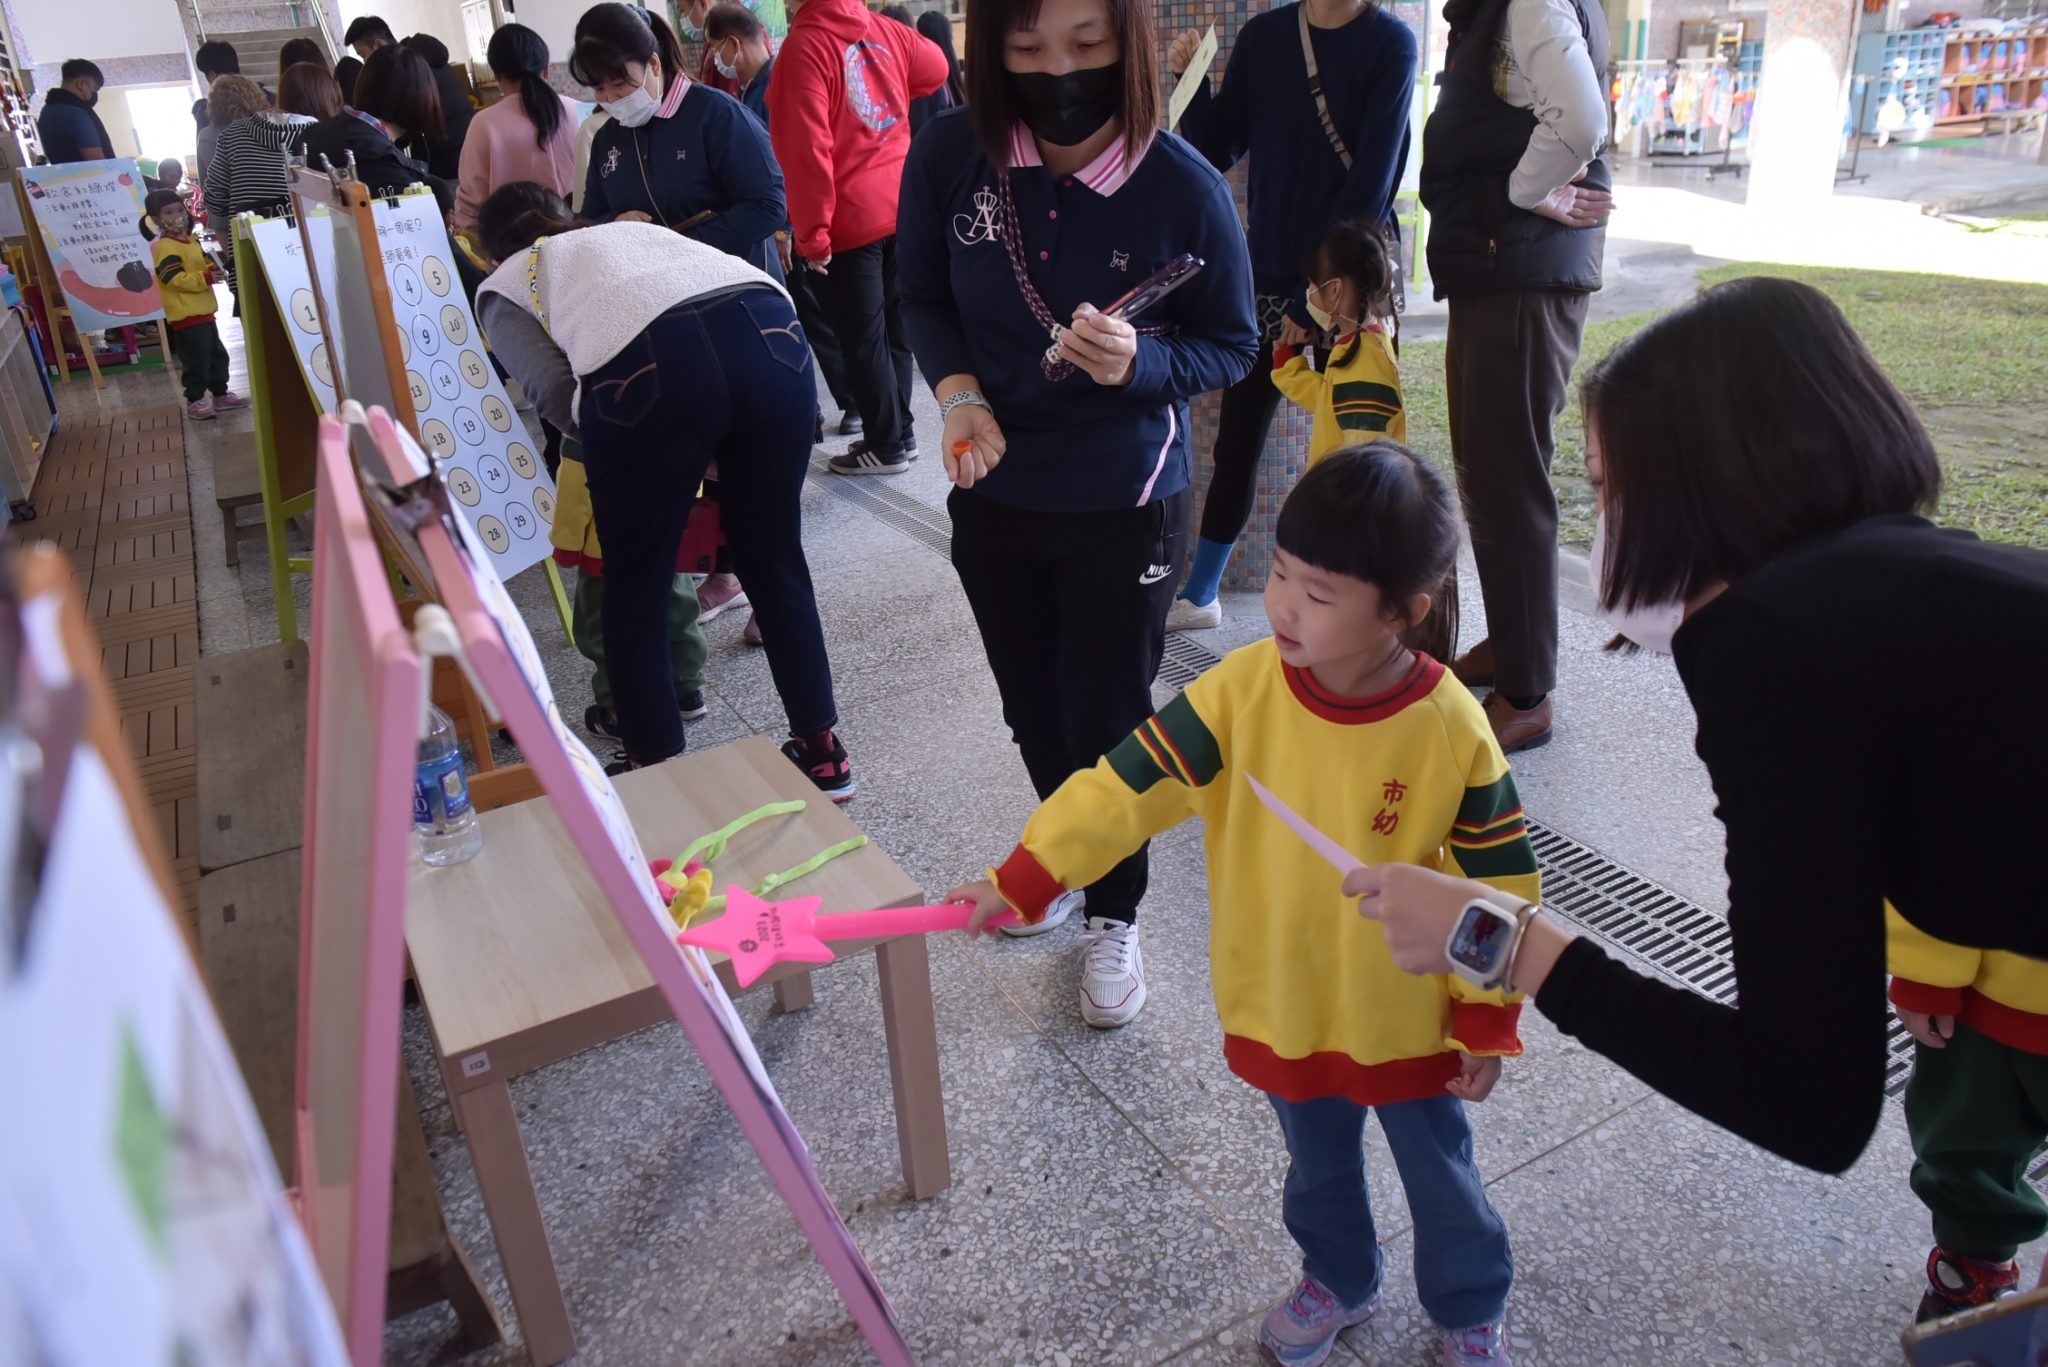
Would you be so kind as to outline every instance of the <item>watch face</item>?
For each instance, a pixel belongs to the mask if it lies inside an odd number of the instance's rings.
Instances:
[[[1479,902],[1467,906],[1448,946],[1448,953],[1453,961],[1484,977],[1495,975],[1511,940],[1515,920],[1496,909]]]

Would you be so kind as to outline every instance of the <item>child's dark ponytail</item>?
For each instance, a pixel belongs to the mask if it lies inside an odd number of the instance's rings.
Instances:
[[[1339,277],[1350,282],[1356,291],[1361,317],[1357,320],[1361,333],[1367,323],[1388,313],[1393,280],[1392,266],[1380,228],[1363,220],[1353,219],[1331,226],[1311,249],[1304,264],[1312,285]],[[1332,364],[1344,364],[1352,358],[1350,352],[1332,360]]]
[[[533,29],[515,23],[504,25],[494,32],[487,48],[487,63],[500,80],[516,85],[523,109],[535,127],[537,145],[543,152],[548,149],[563,121],[562,100],[545,80],[551,54],[543,38]]]

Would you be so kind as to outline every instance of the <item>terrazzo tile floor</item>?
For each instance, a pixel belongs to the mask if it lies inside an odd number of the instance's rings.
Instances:
[[[1152,1004],[1123,1031],[1090,1032],[1074,1012],[1076,927],[1022,942],[933,937],[931,957],[955,1183],[931,1201],[909,1201],[898,1167],[871,955],[820,973],[813,1008],[776,1017],[765,993],[741,998],[740,1011],[818,1166],[924,1361],[970,1363],[1253,1364],[1259,1314],[1290,1286],[1297,1260],[1278,1212],[1285,1158],[1266,1102],[1227,1073],[1207,984],[1207,897],[1198,829],[1188,827],[1154,843],[1152,890],[1141,919]],[[1860,1164],[1841,1180],[1798,1171],[1702,1123],[1528,1012],[1526,1054],[1473,1116],[1479,1161],[1512,1231],[1519,1274],[1509,1325],[1519,1363],[1873,1364],[1899,1361],[1897,1334],[1917,1295],[1927,1226],[1906,1182],[1910,1154],[1896,1105]],[[678,1029],[648,1030],[513,1082],[512,1091],[584,1363],[850,1364],[870,1356]],[[805,491],[806,536],[861,792],[848,811],[929,892],[937,894],[1006,851],[1032,806],[960,590],[940,550],[820,473]],[[1515,764],[1530,814],[1715,912],[1726,909],[1720,838],[1683,695],[1668,660],[1606,656],[1599,623],[1567,609],[1556,742]],[[387,1362],[478,1367],[527,1362],[472,1173],[414,1006],[404,1041],[448,1218],[515,1335],[493,1350],[465,1351],[445,1306],[391,1324]],[[240,416],[188,426],[203,653],[234,651],[276,639],[267,568],[253,537],[237,570],[223,565],[209,454]],[[1334,1362],[1435,1363],[1436,1338],[1414,1297],[1406,1206],[1376,1138],[1370,1168],[1389,1268],[1382,1311],[1343,1339]],[[711,716],[690,728],[693,749],[781,727],[763,656],[742,643],[743,611],[709,627]],[[572,717],[587,694],[587,668],[564,641],[538,573],[513,584]],[[174,382],[163,374],[117,377],[102,395],[70,385],[66,412],[170,395]],[[943,528],[944,477],[929,456],[887,488],[924,506],[911,524]],[[1226,627],[1201,642],[1220,652],[1265,634],[1256,595],[1235,595]],[[921,393],[917,426],[926,453],[938,449],[936,412]],[[1467,641],[1484,629],[1475,584],[1467,577]]]

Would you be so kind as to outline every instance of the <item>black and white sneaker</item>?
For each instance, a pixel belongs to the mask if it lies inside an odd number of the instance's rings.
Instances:
[[[863,431],[863,419],[856,410],[844,410],[836,428],[837,434],[841,436],[857,436]]]
[[[885,456],[875,452],[864,439],[853,443],[845,454],[832,457],[827,464],[833,473],[849,476],[896,475],[907,470],[911,461],[908,450],[900,449]]]

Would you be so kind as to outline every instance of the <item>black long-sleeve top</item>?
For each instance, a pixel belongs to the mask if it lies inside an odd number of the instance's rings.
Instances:
[[[1771,562],[1689,618],[1675,639],[1675,662],[1698,716],[1697,750],[1709,770],[1725,830],[1738,1005],[1731,1008],[1634,973],[1582,937],[1565,951],[1537,996],[1537,1006],[1562,1029],[1701,1116],[1779,1155],[1825,1172],[1846,1170],[1870,1140],[1883,1104],[1887,1025],[1884,901],[1920,929],[1949,942],[2048,958],[2048,902],[2038,870],[2009,846],[2037,816],[2048,771],[2048,733],[2031,710],[2048,662],[2048,551],[1994,544],[1908,516],[1873,518]]]

